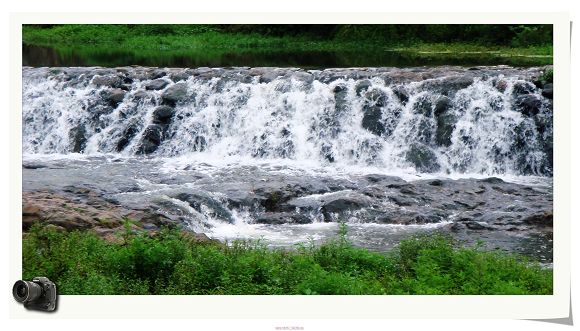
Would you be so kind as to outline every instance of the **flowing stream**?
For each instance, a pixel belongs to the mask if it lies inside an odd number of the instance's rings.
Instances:
[[[188,69],[133,67],[113,68],[23,68],[23,135],[24,190],[65,190],[71,187],[88,187],[114,202],[134,209],[149,207],[193,230],[221,240],[240,238],[261,239],[276,247],[326,239],[336,233],[339,221],[348,223],[350,239],[357,245],[387,251],[406,235],[419,232],[444,231],[470,243],[482,239],[495,248],[521,252],[550,262],[551,258],[552,170],[552,112],[551,87],[537,82],[544,68],[523,68],[499,67],[365,68],[306,70],[295,68],[204,68]]]

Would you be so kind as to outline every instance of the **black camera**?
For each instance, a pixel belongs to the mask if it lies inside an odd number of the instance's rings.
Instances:
[[[24,304],[25,308],[34,310],[49,311],[54,311],[56,308],[57,294],[56,289],[56,285],[46,277],[35,277],[32,281],[18,280],[13,287],[13,295],[17,302],[20,302]]]

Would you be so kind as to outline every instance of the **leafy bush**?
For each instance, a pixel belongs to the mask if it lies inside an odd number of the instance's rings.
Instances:
[[[177,230],[164,230],[154,236],[143,233],[119,233],[122,243],[105,241],[92,232],[61,232],[49,227],[34,226],[23,236],[23,278],[28,279],[41,275],[46,276],[57,283],[61,294],[307,294],[552,294],[552,271],[519,257],[493,252],[485,252],[479,247],[456,248],[457,244],[449,237],[433,235],[403,240],[396,251],[386,254],[355,247],[348,241],[346,225],[342,224],[338,237],[322,245],[304,244],[294,250],[272,249],[260,242],[236,241],[227,245],[214,242],[201,243],[190,240]]]

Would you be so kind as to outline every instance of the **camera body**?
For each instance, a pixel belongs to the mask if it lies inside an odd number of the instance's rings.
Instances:
[[[46,311],[54,311],[56,308],[57,294],[56,285],[46,277],[36,277],[31,281],[18,280],[13,287],[13,295],[16,300],[23,303],[26,309]]]

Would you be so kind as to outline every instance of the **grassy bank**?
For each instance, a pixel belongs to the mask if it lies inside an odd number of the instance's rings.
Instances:
[[[109,55],[130,57],[136,63],[148,63],[155,58],[168,59],[193,58],[199,63],[211,63],[212,59],[226,58],[235,55],[255,56],[277,53],[282,57],[289,57],[298,53],[335,53],[339,56],[346,56],[345,63],[353,62],[352,66],[367,63],[353,56],[372,57],[368,65],[378,65],[395,57],[401,57],[410,63],[414,61],[422,63],[433,61],[438,65],[442,62],[465,61],[502,64],[541,65],[552,64],[552,43],[543,37],[514,32],[510,40],[489,40],[489,36],[478,38],[452,38],[452,33],[445,39],[437,34],[441,28],[430,31],[428,35],[423,35],[421,31],[405,32],[376,31],[370,28],[349,29],[341,25],[332,33],[313,32],[289,33],[293,30],[272,33],[264,28],[227,29],[219,26],[202,25],[59,25],[49,27],[23,26],[23,43],[27,45],[49,46],[57,50],[64,57],[73,55],[90,58],[93,62],[88,64],[97,64]],[[243,59],[235,59],[241,60],[240,65],[245,65]],[[538,42],[524,42],[531,39]]]
[[[259,243],[236,242],[228,246],[213,242],[200,243],[177,231],[164,231],[153,237],[143,234],[120,233],[120,243],[107,242],[90,232],[62,232],[36,226],[23,237],[23,279],[29,279],[42,275],[56,282],[61,294],[552,294],[552,272],[518,258],[495,252],[485,252],[475,248],[456,248],[450,239],[439,235],[404,240],[395,252],[385,254],[354,247],[347,240],[345,226],[336,239],[318,247],[308,244],[299,246],[294,250],[270,249]]]

